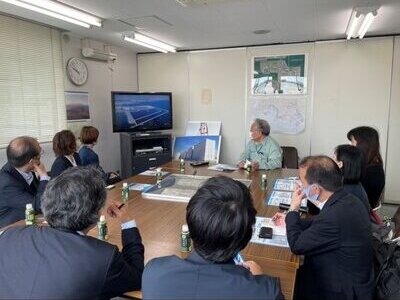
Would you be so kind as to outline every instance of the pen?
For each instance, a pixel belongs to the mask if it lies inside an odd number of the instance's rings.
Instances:
[[[121,204],[116,208],[121,209],[125,204],[125,203],[123,203]]]

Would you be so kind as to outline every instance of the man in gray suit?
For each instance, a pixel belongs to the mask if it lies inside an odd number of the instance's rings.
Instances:
[[[245,247],[251,238],[256,212],[253,206],[251,195],[247,187],[241,183],[230,178],[221,176],[209,179],[196,193],[188,203],[186,217],[194,247],[192,254],[186,259],[182,259],[176,256],[163,257],[154,259],[147,264],[143,276],[143,299],[206,299],[210,298],[231,299],[283,299],[278,280],[262,274],[261,268],[254,262],[245,262],[240,265],[235,265],[233,258]]]
[[[117,203],[111,204],[107,210],[109,217],[120,221],[122,232],[122,252],[115,246],[108,243],[86,235],[89,230],[95,226],[106,198],[106,193],[104,181],[100,172],[90,167],[79,167],[69,169],[48,183],[42,199],[42,211],[49,226],[29,226],[13,227],[6,230],[0,235],[0,299],[100,299],[113,297],[128,291],[141,289],[141,278],[144,266],[144,250],[139,232],[134,221],[128,214],[124,207],[120,208]]]

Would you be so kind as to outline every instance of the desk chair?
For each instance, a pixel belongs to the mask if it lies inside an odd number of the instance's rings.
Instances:
[[[298,169],[298,153],[297,148],[288,146],[282,146],[281,148],[283,152],[282,155],[282,167],[285,168]]]

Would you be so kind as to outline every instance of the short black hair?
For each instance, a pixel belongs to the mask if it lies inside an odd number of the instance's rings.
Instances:
[[[106,198],[105,184],[102,177],[102,173],[95,168],[90,167],[81,167],[69,168],[60,175],[55,178],[50,180],[46,187],[45,191],[42,197],[41,206],[45,219],[51,227],[75,231],[84,230],[97,222],[100,210],[104,205]]]
[[[317,184],[326,190],[330,192],[335,192],[340,189],[343,185],[342,180],[342,175],[340,169],[334,161],[328,156],[321,155],[319,156],[309,156],[304,158],[300,163],[299,168],[307,168],[305,178],[310,186],[312,184]]]
[[[351,141],[352,136],[357,142],[357,147],[362,150],[366,160],[367,165],[382,165],[383,161],[380,152],[380,148],[379,135],[378,131],[374,128],[367,126],[360,126],[350,130],[347,134],[348,141]]]
[[[248,188],[242,183],[227,177],[221,176],[208,179],[198,190],[188,203],[186,218],[192,240],[195,249],[200,256],[207,260],[218,263],[225,262],[231,259],[248,244],[252,235],[252,227],[255,222],[256,211],[254,207],[251,195]]]
[[[364,165],[364,159],[363,154],[360,149],[354,146],[350,145],[343,144],[336,147],[335,152],[336,157],[337,161],[341,161],[343,163],[343,167],[341,169],[343,177],[343,184],[355,184],[360,182],[363,171]]]
[[[40,155],[40,148],[39,144],[36,139],[28,136],[22,136],[15,138],[11,141],[7,147],[6,151],[7,157],[8,162],[13,166],[17,168],[21,167],[27,164],[32,159]]]

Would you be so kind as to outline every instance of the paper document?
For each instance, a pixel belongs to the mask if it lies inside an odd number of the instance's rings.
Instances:
[[[250,242],[255,243],[272,246],[285,247],[289,248],[289,246],[286,235],[278,235],[273,228],[273,232],[272,239],[265,239],[258,237],[261,227],[265,226],[271,222],[271,218],[257,217],[256,218],[256,222],[254,228],[252,237],[250,241]],[[271,226],[266,226],[269,227]]]
[[[238,167],[226,164],[218,164],[208,167],[209,170],[220,171],[234,171],[239,169]]]
[[[155,169],[153,170],[147,170],[139,174],[139,175],[148,176],[156,176],[157,170]],[[166,171],[162,171],[162,175],[163,177],[168,174],[170,173]]]
[[[289,179],[277,179],[274,184],[273,189],[274,190],[288,191],[292,191],[293,192],[295,190],[297,182],[297,180]]]
[[[266,198],[267,202],[267,205],[277,206],[281,203],[290,205],[292,200],[292,196],[293,192],[287,191],[280,191],[274,190],[269,197]],[[307,199],[303,199],[301,203],[301,207],[307,207]]]
[[[129,190],[132,190],[144,192],[150,189],[153,185],[149,184],[136,183],[132,183],[130,184],[129,185]]]
[[[273,235],[277,235],[286,236],[286,226],[282,225],[283,226],[278,226],[273,222],[271,218],[266,218],[263,226],[270,227],[273,229]]]

